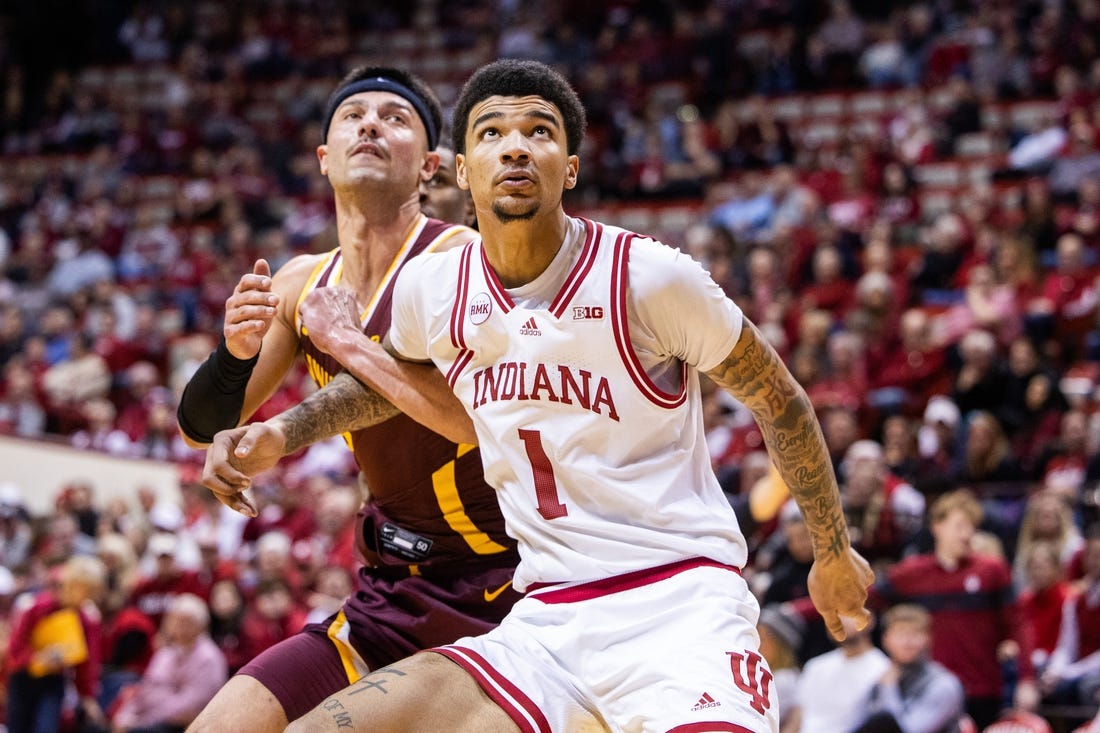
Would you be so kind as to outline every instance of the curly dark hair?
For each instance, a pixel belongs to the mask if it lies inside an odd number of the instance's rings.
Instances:
[[[335,110],[334,102],[347,86],[356,82],[377,77],[388,79],[408,88],[424,103],[436,131],[443,129],[442,105],[433,90],[424,80],[412,73],[392,67],[362,65],[349,71],[337,84],[326,102],[325,129],[327,134],[327,124]]]
[[[503,59],[491,63],[479,69],[464,85],[455,104],[452,123],[452,140],[455,153],[465,153],[465,138],[471,110],[476,104],[491,96],[524,96],[535,95],[554,104],[562,115],[565,127],[568,154],[576,154],[585,136],[586,118],[584,108],[577,94],[569,83],[562,75],[543,63],[529,60]]]

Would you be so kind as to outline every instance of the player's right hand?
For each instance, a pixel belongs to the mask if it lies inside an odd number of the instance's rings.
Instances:
[[[239,359],[250,359],[258,354],[262,340],[274,320],[280,297],[271,290],[272,282],[270,267],[267,261],[261,258],[254,263],[253,272],[243,275],[225,305],[226,309],[223,327],[223,332],[228,350]]]
[[[836,557],[816,558],[811,568],[808,580],[808,587],[811,599],[824,620],[828,631],[836,641],[843,641],[847,634],[842,618],[850,621],[856,630],[863,630],[873,618],[866,606],[869,588],[874,581],[874,574],[866,560],[854,549],[849,547],[845,552]]]
[[[207,450],[202,477],[202,484],[212,491],[221,503],[243,514],[255,516],[256,508],[244,493],[251,485],[252,478],[262,472],[275,466],[284,455],[285,437],[278,427],[269,423],[256,423],[218,432]]]

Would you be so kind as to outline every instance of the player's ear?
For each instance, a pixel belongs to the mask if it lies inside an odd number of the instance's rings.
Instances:
[[[437,152],[433,151],[429,151],[425,155],[420,172],[420,178],[422,182],[430,181],[437,171],[439,167],[441,158]]]
[[[319,166],[321,174],[327,176],[328,171],[327,162],[327,144],[320,144],[315,151],[319,162]]]
[[[469,183],[465,163],[465,155],[457,152],[455,156],[456,176],[456,182],[460,189],[465,190],[469,190]]]
[[[578,179],[579,165],[579,156],[574,154],[569,156],[567,160],[567,167],[564,184],[564,189],[573,189],[576,185]]]

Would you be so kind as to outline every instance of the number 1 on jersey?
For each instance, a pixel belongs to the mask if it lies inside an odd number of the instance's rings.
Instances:
[[[548,520],[566,516],[568,512],[567,507],[559,501],[557,487],[552,465],[544,449],[542,444],[540,431],[534,430],[518,429],[518,435],[525,445],[526,452],[532,467],[539,513]]]

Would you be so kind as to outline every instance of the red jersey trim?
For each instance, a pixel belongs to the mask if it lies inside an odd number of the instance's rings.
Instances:
[[[687,364],[681,364],[681,387],[678,393],[669,393],[661,389],[648,377],[637,356],[630,341],[626,302],[630,243],[636,235],[624,232],[616,240],[611,282],[611,299],[612,325],[619,354],[633,381],[644,396],[657,406],[671,409],[681,406],[686,401],[687,391]]]
[[[741,571],[737,568],[705,558],[696,557],[678,561],[666,565],[644,569],[564,588],[538,591],[542,589],[555,587],[547,584],[534,583],[528,588],[528,596],[548,604],[570,603],[592,599],[648,585],[674,576],[682,572],[700,567],[713,567],[728,570],[740,575]]]
[[[508,294],[488,261],[483,246],[480,251],[480,259],[485,280],[494,299],[505,314],[514,308],[514,302]]]
[[[569,303],[592,268],[595,261],[599,243],[603,233],[603,226],[582,218],[586,229],[586,239],[581,253],[561,289],[549,308],[555,318],[561,319]]]
[[[463,349],[459,354],[446,375],[446,380],[449,385],[454,388],[458,378],[467,365],[473,357],[473,352],[469,350]]]
[[[523,733],[551,733],[551,727],[545,716],[535,703],[519,688],[505,677],[480,655],[470,649],[453,645],[430,650],[448,658],[470,674],[485,692],[516,724]]]
[[[470,243],[464,247],[461,254],[455,302],[452,310],[450,327],[452,344],[457,348],[465,348],[463,329],[469,293],[470,265],[471,255],[474,244]]]
[[[338,248],[327,267],[322,274],[316,281],[315,287],[327,286],[333,272],[339,262],[342,258],[342,251]]]

